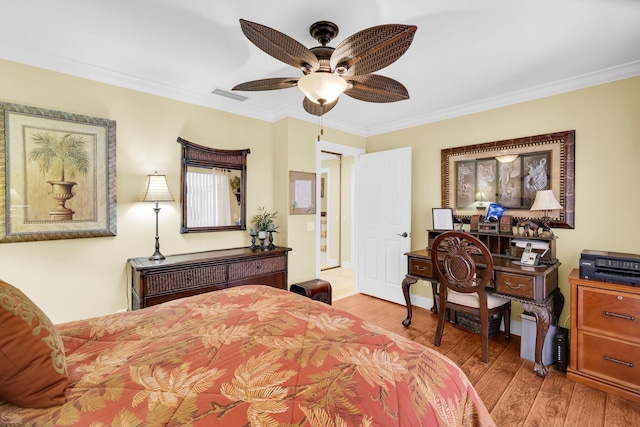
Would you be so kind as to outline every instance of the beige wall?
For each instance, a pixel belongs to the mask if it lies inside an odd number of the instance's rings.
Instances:
[[[288,216],[288,170],[315,171],[316,124],[290,119],[269,123],[244,117],[10,62],[0,60],[0,101],[115,120],[117,141],[116,170],[117,204],[117,236],[111,237],[0,244],[0,278],[19,287],[41,307],[56,323],[111,313],[127,307],[127,270],[125,266],[128,258],[152,255],[154,249],[155,217],[151,204],[138,201],[147,175],[155,170],[165,174],[176,202],[160,204],[160,235],[161,251],[164,255],[250,245],[248,233],[241,231],[179,234],[180,145],[175,141],[178,136],[200,144],[223,149],[249,148],[247,204],[248,223],[261,205],[279,211],[278,232],[274,243],[291,247],[289,283],[315,278],[314,233],[306,233],[306,222],[314,219],[308,215]],[[325,128],[325,135],[340,144],[364,146],[364,138]]]
[[[574,129],[576,133],[576,147],[575,230],[553,229],[558,238],[557,255],[562,264],[559,273],[561,290],[567,299],[561,320],[564,324],[569,314],[569,288],[567,277],[573,268],[577,268],[581,251],[587,249],[640,253],[640,228],[635,223],[635,218],[640,210],[640,104],[640,77],[628,79],[555,96],[373,137],[367,138],[367,152],[373,152],[404,146],[412,146],[412,245],[414,249],[424,248],[428,242],[425,230],[432,228],[431,208],[441,206],[440,181],[440,150],[447,148]],[[426,283],[421,286],[414,286],[415,292],[430,297],[430,289]],[[514,309],[514,320],[519,314],[518,309]]]
[[[16,285],[39,304],[55,323],[110,313],[127,306],[126,258],[151,255],[154,245],[155,219],[151,204],[137,202],[146,176],[156,170],[166,174],[173,197],[179,198],[180,146],[175,141],[178,136],[201,144],[225,149],[248,148],[248,221],[261,205],[279,211],[278,232],[274,243],[291,247],[289,275],[290,284],[315,277],[315,232],[307,232],[307,223],[316,221],[312,215],[289,215],[288,171],[315,171],[317,124],[293,119],[270,123],[0,60],[0,96],[2,101],[110,119],[117,121],[117,237],[0,244],[0,278]],[[568,295],[567,274],[576,267],[582,248],[639,253],[640,232],[633,220],[640,207],[636,184],[640,182],[640,76],[565,94],[382,135],[365,138],[326,128],[322,140],[375,151],[411,145],[413,154],[412,243],[414,249],[426,246],[426,229],[431,227],[431,208],[440,205],[440,150],[444,148],[572,129],[576,129],[576,230],[557,230],[561,285],[564,294]],[[169,254],[249,245],[248,232],[231,232],[179,234],[179,202],[161,204],[160,221],[161,251]],[[417,292],[429,297],[428,285],[416,286]]]

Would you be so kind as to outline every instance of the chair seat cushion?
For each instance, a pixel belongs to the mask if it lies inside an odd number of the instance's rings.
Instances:
[[[480,308],[478,293],[461,293],[449,289],[447,295],[447,300],[452,303],[469,307]],[[510,302],[507,299],[493,295],[493,290],[488,288],[486,289],[487,299],[487,306],[489,310],[495,308]]]

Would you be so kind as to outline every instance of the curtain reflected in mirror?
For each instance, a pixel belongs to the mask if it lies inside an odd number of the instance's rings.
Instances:
[[[240,171],[217,168],[210,169],[191,167],[187,167],[187,186],[189,190],[187,194],[187,211],[188,215],[187,222],[191,227],[209,227],[239,225],[240,221]],[[233,183],[237,181],[237,187],[233,187]]]
[[[251,150],[221,150],[203,146],[178,138],[178,142],[182,145],[182,185],[181,194],[182,216],[181,233],[194,232],[246,229],[246,156]]]

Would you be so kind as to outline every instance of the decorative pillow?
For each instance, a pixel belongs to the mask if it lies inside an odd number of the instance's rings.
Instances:
[[[68,381],[68,377],[63,343],[57,330],[48,317],[20,290],[0,280],[0,399],[21,407],[40,408],[63,404],[65,400],[65,391]]]

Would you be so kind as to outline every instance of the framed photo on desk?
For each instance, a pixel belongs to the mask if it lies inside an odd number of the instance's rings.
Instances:
[[[453,208],[432,208],[433,228],[435,230],[453,230]]]

